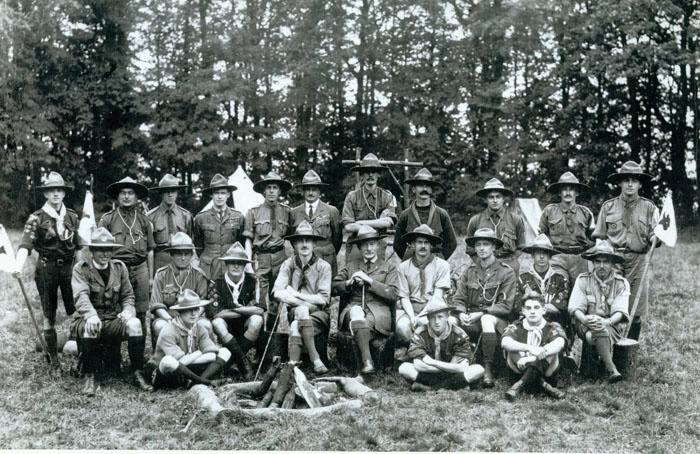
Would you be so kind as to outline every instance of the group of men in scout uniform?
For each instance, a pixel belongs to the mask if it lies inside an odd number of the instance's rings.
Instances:
[[[488,206],[468,220],[466,251],[471,260],[454,287],[448,260],[458,245],[449,214],[433,202],[433,191],[440,185],[426,168],[407,181],[416,198],[397,217],[395,196],[378,186],[379,174],[387,168],[371,153],[356,166],[360,186],[346,195],[342,212],[319,198],[327,184],[311,169],[297,186],[304,201],[293,209],[280,202],[293,185],[271,171],[254,184],[254,190],[264,195],[264,202],[243,215],[226,204],[235,187],[218,173],[203,192],[211,197],[212,207],[194,216],[175,202],[183,184],[167,173],[152,190],[162,193],[162,204],[144,214],[139,207],[149,189],[128,177],[107,187],[116,207],[102,216],[88,244],[79,244],[77,214],[62,203],[69,186],[53,171],[42,188],[47,204],[28,218],[16,260],[20,268],[33,248],[40,254],[35,277],[44,315],[44,333],[50,358],[57,358],[55,319],[59,287],[67,313],[75,316],[70,330],[81,354],[86,394],[95,394],[94,372],[99,369],[103,345],[119,346],[125,339],[136,384],[142,389],[192,383],[216,384],[219,374],[233,366],[248,381],[254,376],[248,353],[263,332],[272,333],[287,321],[289,330],[287,352],[290,361],[299,363],[305,351],[316,374],[328,373],[325,337],[329,330],[331,297],[337,295],[343,300],[337,329],[350,334],[359,374],[376,373],[371,350],[392,337],[402,350],[399,372],[416,391],[431,387],[463,387],[480,381],[492,388],[499,363],[519,377],[505,395],[513,400],[525,385],[534,383],[551,396],[561,399],[563,392],[550,384],[574,335],[593,347],[606,367],[609,383],[622,379],[612,360],[612,347],[623,337],[625,325],[631,322],[630,337],[638,339],[648,300],[648,282],[641,270],[659,215],[654,203],[639,196],[640,186],[651,179],[636,162],[627,162],[608,180],[621,188],[621,194],[603,204],[597,223],[591,210],[577,203],[577,196],[589,188],[568,171],[547,189],[561,200],[545,207],[539,224],[540,234],[526,245],[524,218],[504,202],[515,194],[493,177],[477,193]],[[146,365],[143,361],[149,311],[153,354]],[[393,228],[398,265],[387,256],[386,237]],[[630,320],[629,305],[640,292],[640,311]],[[520,254],[532,254],[533,267],[520,267]],[[336,258],[348,234],[344,267]],[[76,251],[85,245],[90,253],[76,263]],[[284,241],[290,242],[294,253],[287,258]]]

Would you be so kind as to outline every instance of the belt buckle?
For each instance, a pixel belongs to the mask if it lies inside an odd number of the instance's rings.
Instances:
[[[55,262],[58,266],[63,266],[64,264],[64,259],[60,258],[58,259],[56,259]]]

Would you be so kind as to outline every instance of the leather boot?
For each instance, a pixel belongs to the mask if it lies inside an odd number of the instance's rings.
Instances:
[[[540,385],[543,391],[549,396],[559,400],[565,398],[565,392],[553,386],[543,379],[541,379]]]
[[[95,378],[93,373],[85,374],[84,387],[83,385],[82,394],[88,397],[93,397],[96,393],[96,387]]]
[[[641,319],[637,317],[635,317],[632,322],[630,326],[629,332],[627,337],[631,339],[636,340],[638,341],[640,336],[641,330]]]
[[[539,372],[536,368],[532,367],[527,367],[524,372],[520,379],[514,383],[510,389],[505,393],[506,398],[511,401],[515,400],[522,391],[526,385],[535,379],[539,377]]]
[[[96,393],[95,373],[99,359],[97,356],[96,351],[98,347],[98,340],[95,338],[83,338],[80,342],[81,353],[83,362],[82,366],[85,377],[84,387],[83,385],[82,393],[87,396],[94,396]]]
[[[486,388],[491,388],[495,386],[494,379],[493,363],[498,339],[496,333],[489,333],[485,332],[482,333],[481,346],[483,358],[484,373],[483,386]]]
[[[153,391],[153,387],[151,385],[146,379],[143,374],[143,371],[139,369],[134,371],[134,379],[136,386],[140,388],[142,391],[149,392]]]
[[[491,360],[487,361],[485,359],[483,364],[484,368],[483,387],[486,388],[492,388],[495,386],[492,369],[493,365]]]
[[[240,373],[244,376],[246,381],[251,381],[254,376],[254,374],[252,366],[246,355],[244,354],[235,338],[233,338],[228,342],[223,345],[232,353],[231,361],[235,362],[238,368]]]
[[[245,336],[242,336],[240,341],[239,343],[241,350],[243,352],[244,356],[256,342],[248,340]]]
[[[355,320],[350,323],[353,332],[354,341],[360,353],[361,365],[362,365],[359,372],[362,374],[371,374],[375,372],[374,365],[371,356],[369,342],[370,344],[370,330],[365,320]]]

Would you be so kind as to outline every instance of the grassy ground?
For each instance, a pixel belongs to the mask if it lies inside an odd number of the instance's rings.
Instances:
[[[368,383],[380,391],[381,404],[352,413],[338,414],[312,420],[295,417],[240,423],[218,423],[205,416],[197,418],[187,434],[179,434],[194,410],[185,392],[141,393],[120,378],[104,382],[96,398],[83,398],[78,392],[82,383],[74,378],[52,379],[46,374],[44,360],[32,350],[35,345],[17,283],[6,274],[0,275],[0,373],[0,448],[232,449],[345,450],[448,450],[622,452],[695,452],[700,433],[700,401],[694,382],[700,371],[697,359],[700,348],[700,307],[698,301],[700,244],[681,244],[675,249],[661,248],[657,253],[651,281],[655,298],[639,354],[638,376],[634,380],[610,386],[573,377],[566,400],[556,401],[540,396],[527,395],[514,404],[502,398],[508,383],[501,379],[494,390],[435,391],[422,394],[411,393],[394,371]],[[29,274],[24,278],[31,297],[38,297]]]

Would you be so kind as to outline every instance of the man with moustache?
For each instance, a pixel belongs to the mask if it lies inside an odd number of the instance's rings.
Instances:
[[[222,263],[218,260],[233,243],[244,241],[244,234],[246,226],[244,216],[238,211],[228,206],[227,202],[232,192],[237,189],[234,185],[230,185],[225,177],[217,173],[211,180],[209,187],[205,188],[203,194],[211,194],[212,207],[196,215],[194,221],[194,234],[193,239],[196,246],[203,249],[199,259],[199,265],[209,279],[215,280],[220,278],[225,273]]]
[[[243,233],[246,251],[253,254],[256,265],[256,275],[258,280],[260,301],[267,310],[266,329],[271,332],[277,312],[277,302],[270,299],[271,287],[274,282],[282,264],[286,259],[286,254],[284,248],[284,240],[289,230],[290,214],[290,209],[287,205],[280,202],[280,196],[291,188],[291,183],[285,180],[275,172],[271,171],[260,180],[255,183],[253,187],[255,191],[264,195],[265,201],[260,205],[249,210],[246,214],[245,229]]]
[[[473,236],[477,230],[485,228],[491,229],[496,233],[496,237],[502,244],[495,253],[499,261],[505,262],[517,273],[519,269],[518,257],[525,241],[525,230],[523,218],[511,208],[505,206],[505,197],[514,198],[514,192],[506,187],[496,178],[491,178],[483,188],[477,191],[476,195],[485,199],[487,204],[487,208],[470,219],[467,228],[467,237]],[[466,252],[473,260],[477,257],[472,247],[467,247]]]
[[[320,200],[321,191],[328,186],[315,171],[309,169],[303,177],[301,184],[295,185],[303,192],[304,202],[291,210],[290,229],[296,229],[305,220],[313,226],[315,233],[324,238],[315,244],[314,253],[331,264],[333,275],[337,272],[337,255],[342,245],[342,229],[340,225],[340,214],[338,209]]]
[[[405,242],[404,235],[422,224],[426,225],[431,228],[434,234],[441,238],[441,246],[432,252],[446,261],[452,255],[457,245],[456,234],[449,215],[446,210],[436,205],[432,200],[433,190],[441,184],[434,179],[432,174],[427,168],[421,168],[413,178],[404,181],[413,188],[415,199],[408,208],[399,215],[394,237],[393,248],[404,261],[414,256],[412,247]]]
[[[188,186],[178,184],[180,183],[176,177],[168,173],[166,173],[159,182],[158,186],[150,188],[150,190],[160,192],[162,197],[161,204],[145,213],[153,224],[154,238],[155,244],[153,269],[157,270],[169,264],[171,256],[166,250],[169,245],[170,238],[178,232],[182,232],[190,236],[193,234],[193,218],[190,212],[177,204],[178,191]]]
[[[108,186],[107,191],[112,198],[117,199],[117,207],[103,215],[98,223],[98,227],[104,227],[111,232],[116,242],[124,246],[114,251],[114,258],[124,263],[128,270],[129,279],[134,293],[136,317],[139,319],[144,337],[147,330],[146,320],[149,307],[149,277],[153,275],[152,264],[148,259],[149,253],[154,250],[155,246],[152,223],[142,211],[140,201],[147,197],[148,189],[128,176],[121,180]]]
[[[332,274],[330,264],[314,254],[314,246],[316,241],[324,240],[321,236],[315,234],[311,225],[304,220],[297,228],[294,233],[285,237],[294,247],[295,254],[282,263],[275,281],[272,294],[275,300],[287,306],[276,307],[274,315],[269,313],[269,318],[277,317],[277,310],[282,310],[286,307],[290,312],[289,320],[294,320],[290,323],[289,350],[289,360],[296,363],[300,362],[302,347],[305,348],[313,365],[313,370],[318,374],[323,374],[329,371],[320,357],[315,338],[319,333],[328,332],[330,325],[330,302]]]
[[[378,186],[379,172],[386,170],[385,166],[381,165],[378,158],[374,154],[370,153],[364,157],[359,165],[351,169],[360,173],[361,187],[348,193],[345,199],[342,214],[341,222],[345,231],[353,235],[357,234],[361,226],[365,225],[374,228],[383,236],[387,230],[396,224],[397,219],[395,213],[396,201],[391,192]],[[362,258],[358,248],[353,248],[349,243],[346,247],[346,261]],[[380,259],[385,260],[386,240],[380,239],[378,254]]]
[[[577,177],[572,173],[568,171],[561,175],[558,181],[548,186],[547,192],[560,195],[560,202],[547,205],[542,212],[538,230],[549,238],[553,246],[559,253],[552,257],[552,266],[564,270],[568,275],[568,282],[571,286],[580,273],[588,272],[588,262],[579,255],[593,244],[591,235],[595,226],[595,218],[591,210],[584,206],[577,204],[577,198],[579,194],[590,189],[587,185],[580,183]]]
[[[609,176],[607,181],[617,184],[621,190],[620,195],[603,203],[593,235],[596,239],[607,239],[624,259],[621,265],[622,273],[629,283],[631,289],[630,306],[640,293],[638,307],[631,324],[628,337],[638,341],[641,330],[642,320],[647,314],[648,310],[649,275],[643,276],[645,256],[655,240],[654,229],[659,222],[660,215],[658,209],[651,200],[639,196],[639,192],[643,184],[648,184],[651,180],[651,176],[643,172],[640,164],[632,161],[626,161],[618,172]]]
[[[54,365],[59,365],[57,353],[57,336],[55,327],[59,287],[67,316],[73,315],[75,308],[73,294],[70,284],[75,253],[80,247],[80,238],[78,234],[79,220],[77,213],[64,205],[63,201],[67,191],[72,190],[71,186],[67,185],[59,173],[51,172],[44,184],[38,188],[43,194],[46,201],[42,208],[31,214],[25,225],[20,245],[16,254],[16,268],[12,276],[19,278],[29,253],[34,249],[39,253],[34,276],[41,303],[43,316],[43,335],[49,350],[45,353]]]
[[[504,244],[493,229],[482,228],[466,239],[467,246],[472,248],[476,252],[477,258],[464,272],[460,277],[457,288],[452,300],[453,306],[461,326],[475,343],[481,336],[480,343],[484,369],[484,387],[493,387],[495,354],[500,353],[498,338],[514,317],[514,300],[516,292],[516,274],[507,263],[496,258],[495,251]]]

